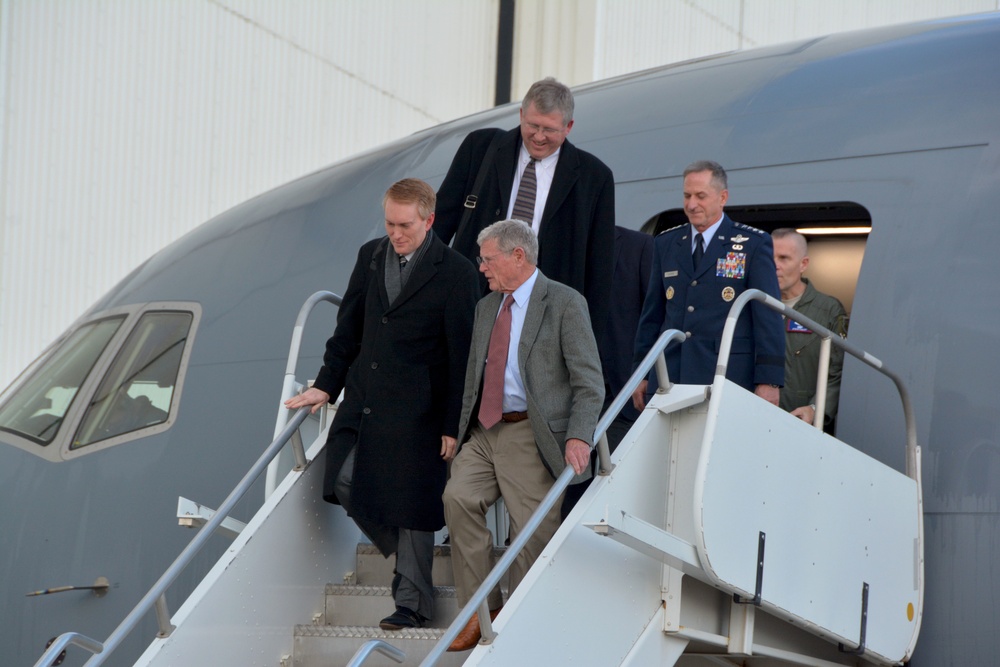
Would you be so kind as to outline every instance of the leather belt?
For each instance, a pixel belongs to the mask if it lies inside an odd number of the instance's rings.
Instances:
[[[524,412],[512,412],[502,413],[501,420],[506,423],[515,423],[523,421],[528,419],[528,414],[525,410]]]

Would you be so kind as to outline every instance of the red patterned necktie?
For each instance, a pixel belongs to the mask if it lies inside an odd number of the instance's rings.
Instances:
[[[495,321],[491,335],[484,377],[479,414],[479,421],[484,429],[489,429],[499,422],[502,416],[505,371],[510,342],[510,333],[512,316],[513,294],[508,294]]]
[[[517,194],[512,212],[512,218],[526,222],[531,227],[534,216],[535,203],[537,188],[537,183],[535,169],[536,159],[531,159],[525,169],[520,181]]]

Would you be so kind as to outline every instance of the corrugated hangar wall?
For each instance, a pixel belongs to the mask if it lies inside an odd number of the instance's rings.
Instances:
[[[0,0],[0,389],[6,385],[97,298],[158,249],[218,213],[265,190],[370,147],[493,105],[500,0],[143,0]],[[516,100],[535,79],[551,74],[572,85],[694,57],[869,26],[998,9],[996,0],[531,0],[516,0],[511,89]]]

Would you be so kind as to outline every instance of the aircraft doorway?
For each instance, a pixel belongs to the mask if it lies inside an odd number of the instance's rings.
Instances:
[[[807,237],[810,262],[805,274],[819,290],[840,300],[850,317],[865,246],[871,227],[871,215],[863,206],[850,202],[755,205],[751,206],[727,206],[725,211],[733,220],[747,224],[769,233],[779,228],[793,228]],[[688,221],[682,209],[673,208],[652,217],[642,225],[641,230],[654,235]]]

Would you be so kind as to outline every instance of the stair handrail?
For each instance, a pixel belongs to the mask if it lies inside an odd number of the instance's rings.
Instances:
[[[296,379],[297,365],[304,329],[310,315],[317,305],[323,302],[331,303],[339,308],[342,302],[342,297],[334,292],[321,290],[312,294],[303,304],[298,313],[293,329],[282,387],[280,399],[281,403],[295,395],[301,386]],[[265,498],[269,497],[277,487],[278,481],[278,456],[268,468],[265,481]],[[289,411],[282,408],[278,410],[274,433],[275,437],[283,429],[288,419]],[[304,460],[296,460],[299,466],[303,465]],[[298,449],[295,454],[298,458]]]
[[[377,639],[372,639],[362,645],[352,657],[345,667],[360,667],[373,653],[378,652],[388,657],[397,663],[403,663],[406,658],[406,654],[402,650],[383,640]]]
[[[115,650],[146,614],[155,607],[160,627],[159,637],[168,637],[174,628],[169,622],[164,594],[167,590],[216,531],[238,502],[243,498],[272,459],[282,448],[308,416],[310,408],[306,406],[298,410],[279,435],[270,444],[209,520],[114,631],[103,643],[73,632],[62,634],[39,658],[33,667],[48,667],[54,663],[62,649],[69,643],[78,645],[94,654],[86,663],[84,667],[98,667]]]
[[[473,613],[477,612],[483,639],[491,640],[496,636],[489,613],[487,597],[506,572],[575,476],[572,466],[567,465],[524,526],[465,606],[461,610],[432,649],[420,664],[424,666],[434,666],[471,618]],[[663,352],[670,343],[684,341],[687,335],[673,328],[662,333],[599,421],[595,431],[595,439],[601,460],[602,474],[610,472],[610,459],[606,431],[639,384],[653,367],[656,371],[660,394],[668,393],[671,387]]]
[[[52,643],[36,662],[34,667],[49,667],[57,660],[60,653],[70,644],[77,645],[93,654],[84,667],[98,667],[111,655],[151,609],[155,609],[159,627],[158,638],[166,638],[176,629],[170,622],[170,616],[165,596],[166,591],[223,523],[235,506],[246,494],[260,475],[282,450],[288,441],[292,439],[300,469],[308,465],[298,432],[300,426],[310,414],[311,406],[300,407],[290,419],[283,405],[279,410],[278,420],[285,423],[261,455],[216,511],[146,594],[103,643],[81,634],[73,632],[63,633]],[[300,310],[294,326],[284,384],[288,386],[288,373],[291,368],[293,384],[303,329],[310,313],[318,303],[325,301],[339,306],[343,299],[333,292],[319,291],[309,297]]]
[[[751,301],[757,301],[813,330],[889,378],[895,384],[903,405],[907,433],[906,474],[920,485],[919,451],[916,441],[915,421],[908,393],[899,376],[885,367],[880,360],[809,318],[759,290],[752,289],[744,292],[736,299],[724,324],[715,378],[725,378],[737,321],[745,305]],[[566,466],[519,534],[465,606],[459,612],[435,646],[420,664],[429,667],[436,663],[468,622],[477,611],[482,637],[489,642],[497,636],[490,619],[487,597],[513,562],[575,475],[571,466]],[[659,386],[657,393],[669,393],[670,385],[663,352],[670,342],[686,340],[686,334],[674,329],[663,332],[599,421],[595,434],[601,465],[601,474],[607,474],[611,469],[606,434],[606,430],[651,368],[655,365]],[[825,370],[820,379],[825,379]]]
[[[906,451],[905,474],[919,483],[919,456],[915,418],[909,394],[899,375],[884,366],[882,361],[810,318],[786,305],[779,300],[757,289],[750,289],[740,294],[733,303],[724,326],[715,379],[724,378],[727,371],[732,342],[738,319],[742,311],[750,301],[756,301],[803,325],[844,350],[889,378],[895,385],[903,407],[906,432]],[[826,384],[824,380],[822,389],[824,398]],[[817,383],[824,379],[821,375]]]

